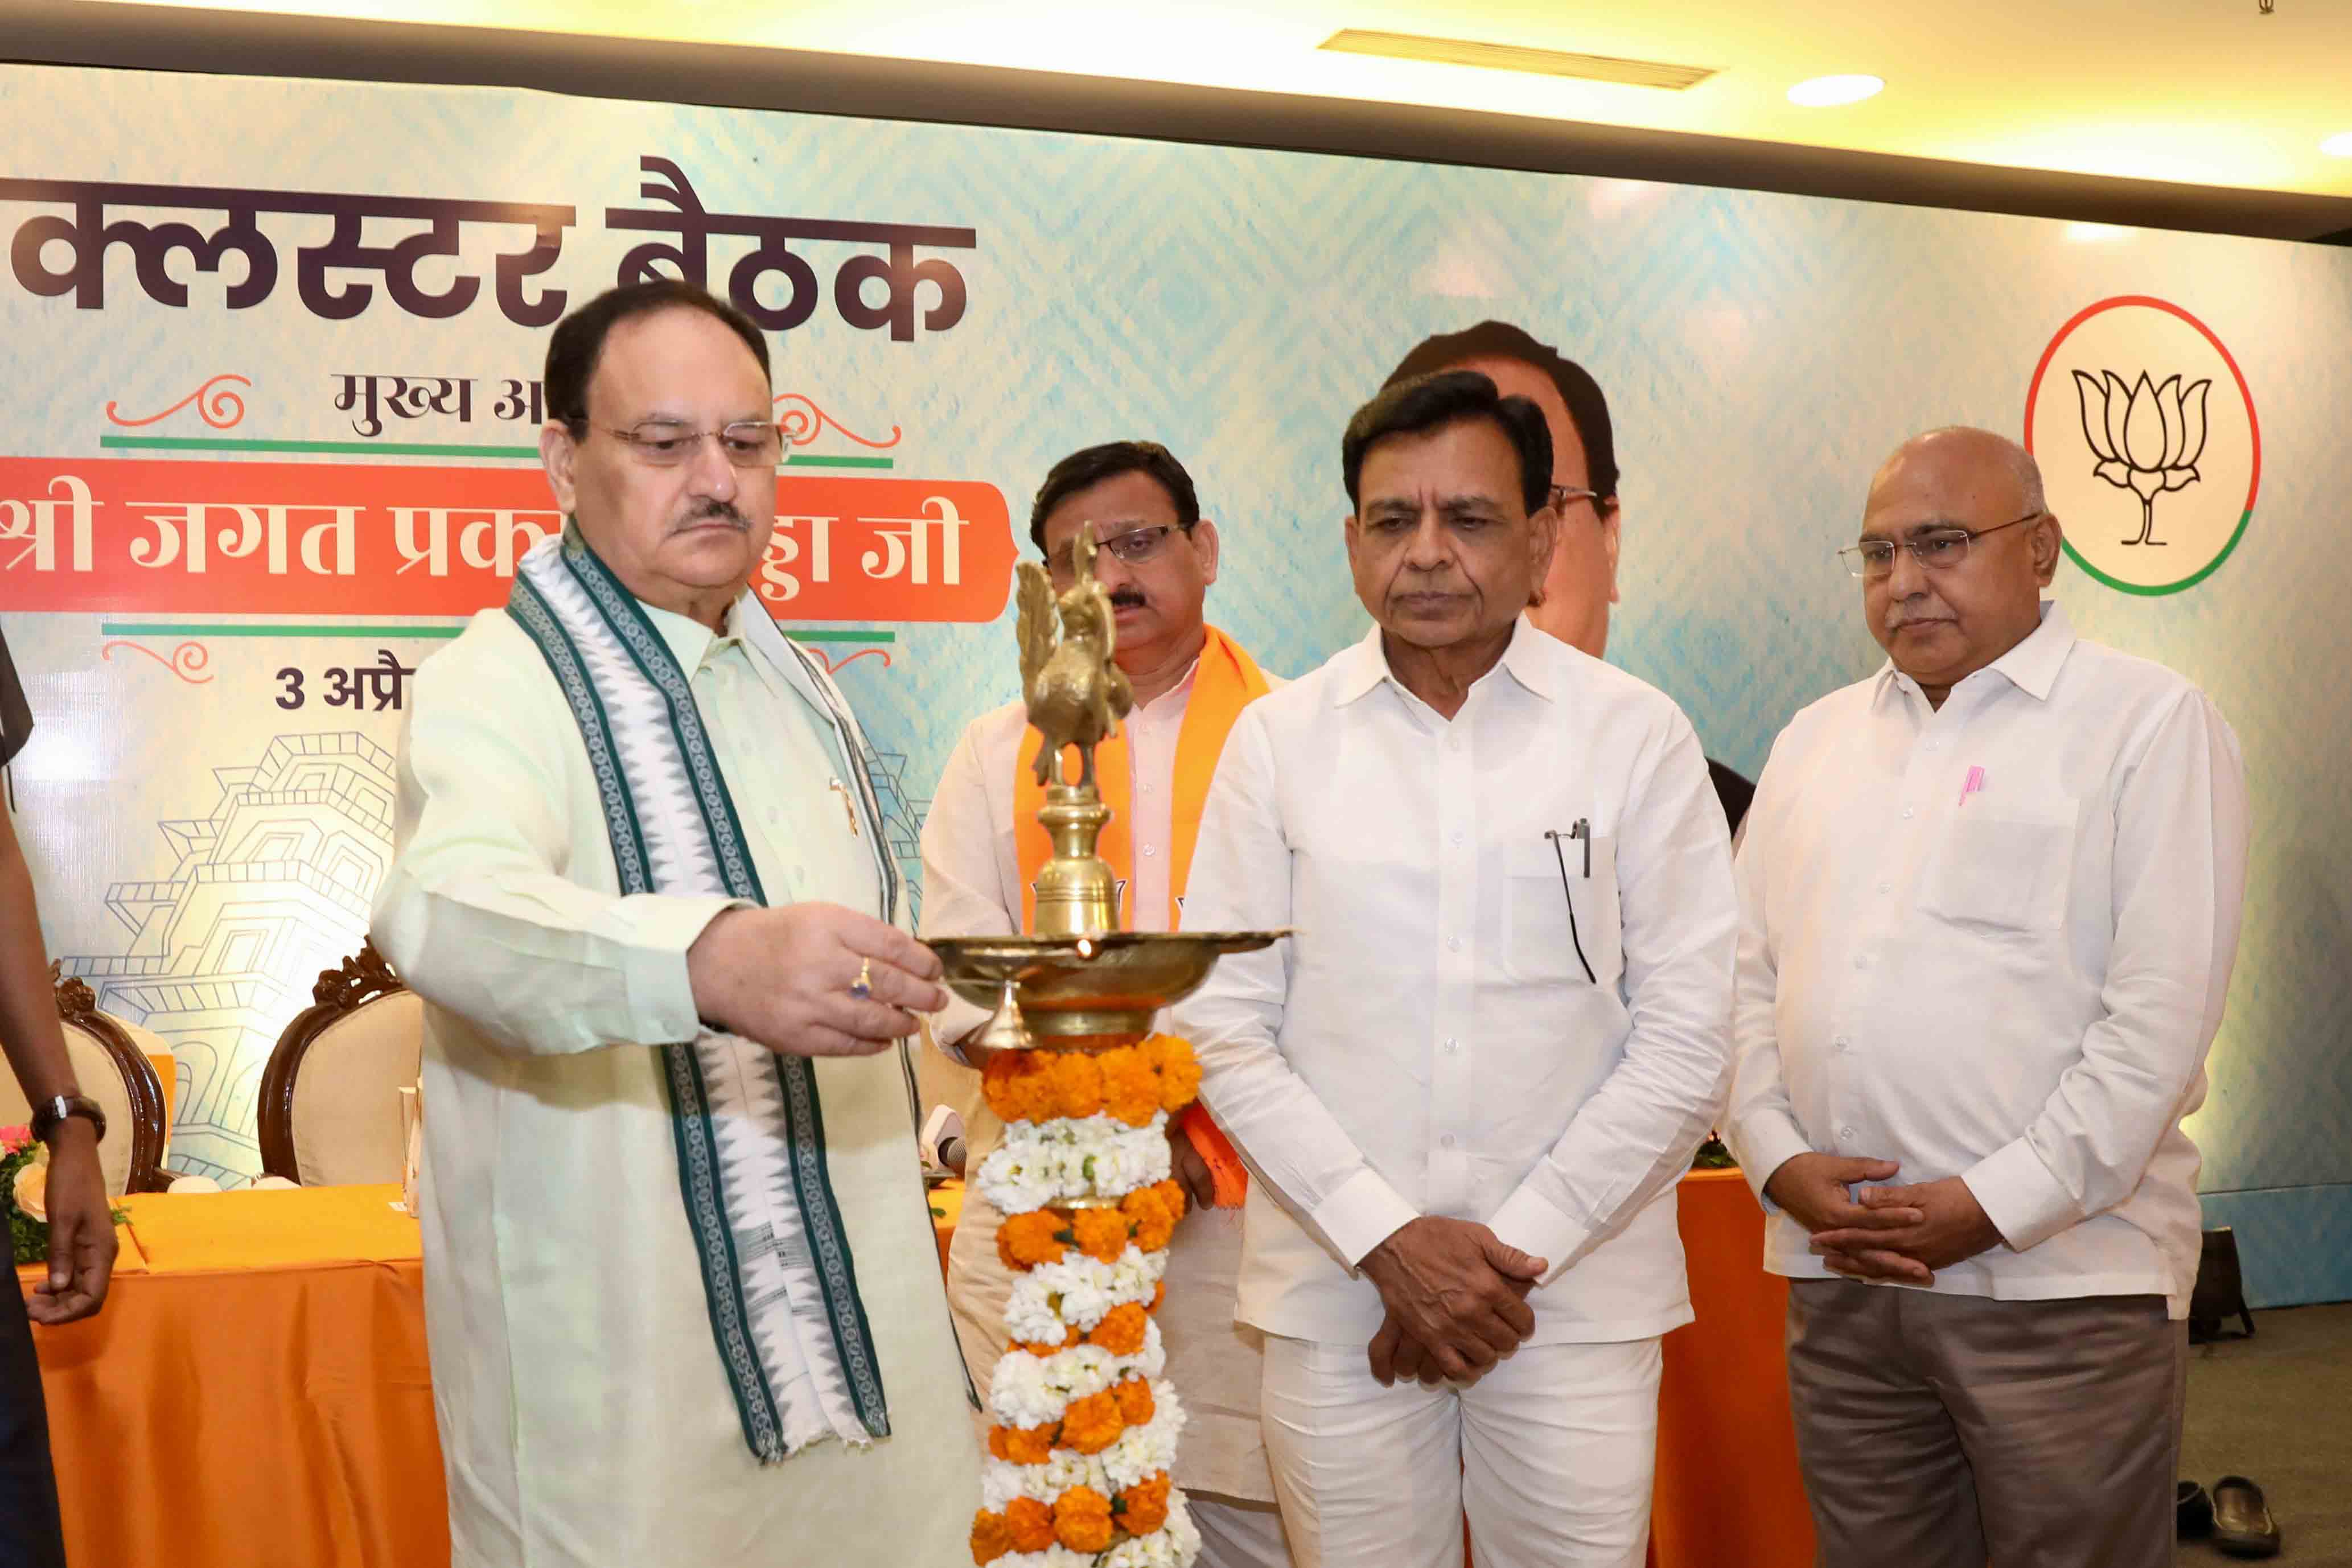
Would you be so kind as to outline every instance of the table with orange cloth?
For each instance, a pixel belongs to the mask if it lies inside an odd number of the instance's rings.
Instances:
[[[418,1226],[394,1207],[400,1189],[388,1186],[127,1197],[124,1242],[106,1306],[96,1318],[55,1330],[36,1325],[69,1562],[138,1568],[435,1568],[448,1562],[446,1500],[424,1338]]]
[[[1738,1170],[1692,1171],[1679,1185],[1678,1213],[1696,1321],[1665,1336],[1650,1562],[1656,1568],[1810,1568],[1816,1542],[1798,1469],[1788,1398],[1783,1346],[1786,1282],[1762,1270],[1763,1215]],[[963,1184],[951,1182],[934,1189],[931,1199],[943,1267],[961,1207]]]

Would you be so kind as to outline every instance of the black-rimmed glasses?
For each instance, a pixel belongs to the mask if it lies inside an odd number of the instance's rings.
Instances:
[[[1189,537],[1192,530],[1189,525],[1175,523],[1143,527],[1097,539],[1096,548],[1130,567],[1144,564],[1158,555],[1171,535],[1181,532]],[[1048,570],[1055,580],[1067,580],[1075,575],[1075,540],[1047,557]]]

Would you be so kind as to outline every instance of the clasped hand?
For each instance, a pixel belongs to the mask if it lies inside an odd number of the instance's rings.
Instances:
[[[1790,1157],[1775,1170],[1766,1185],[1765,1195],[1808,1228],[1811,1249],[1831,1271],[1849,1279],[1929,1285],[1936,1272],[2001,1244],[2003,1239],[1965,1182],[1957,1176],[1905,1186],[1865,1185],[1848,1197],[1852,1183],[1883,1183],[1900,1169],[1893,1161],[1843,1157],[1810,1153]]]
[[[916,1013],[939,1011],[950,998],[938,982],[943,968],[936,954],[892,925],[837,904],[807,904],[725,911],[709,923],[688,951],[688,974],[699,1017],[781,1054],[812,1057],[869,1055],[917,1031]],[[870,995],[860,998],[851,990],[863,974]]]
[[[1379,1290],[1388,1315],[1367,1349],[1370,1372],[1385,1386],[1401,1378],[1474,1382],[1533,1333],[1536,1318],[1525,1297],[1548,1269],[1547,1262],[1507,1245],[1482,1223],[1423,1215],[1408,1222],[1363,1258],[1360,1266]]]

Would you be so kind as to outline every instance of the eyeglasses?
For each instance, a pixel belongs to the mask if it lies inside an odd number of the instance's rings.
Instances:
[[[1571,502],[1580,499],[1589,499],[1594,503],[1596,513],[1601,510],[1599,504],[1603,497],[1598,491],[1589,488],[1556,485],[1549,487],[1548,497],[1550,507],[1556,512],[1561,511]]]
[[[591,425],[625,442],[642,461],[657,467],[677,466],[697,455],[706,436],[716,436],[724,455],[734,467],[751,469],[776,466],[788,442],[780,426],[772,422],[738,421],[715,430],[694,431],[670,421],[646,420],[626,429]]]
[[[1976,530],[1954,527],[1928,530],[1900,542],[1925,569],[1941,570],[1958,566],[1967,557],[1971,541],[1990,534],[2037,520],[2048,514],[2042,509],[2004,523]],[[1896,541],[1872,538],[1840,549],[1838,553],[1853,577],[1866,580],[1883,579],[1892,573]]]
[[[1189,538],[1192,525],[1167,524],[1136,528],[1097,540],[1097,548],[1129,566],[1141,565],[1157,556],[1171,535],[1181,531]],[[1075,540],[1049,555],[1047,563],[1050,574],[1056,580],[1067,580],[1076,575]]]

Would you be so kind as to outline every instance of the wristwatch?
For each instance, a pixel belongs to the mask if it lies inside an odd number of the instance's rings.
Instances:
[[[103,1108],[96,1102],[84,1094],[55,1096],[35,1107],[30,1124],[31,1134],[37,1141],[47,1143],[68,1116],[79,1116],[91,1123],[100,1142],[106,1136],[107,1122]]]

